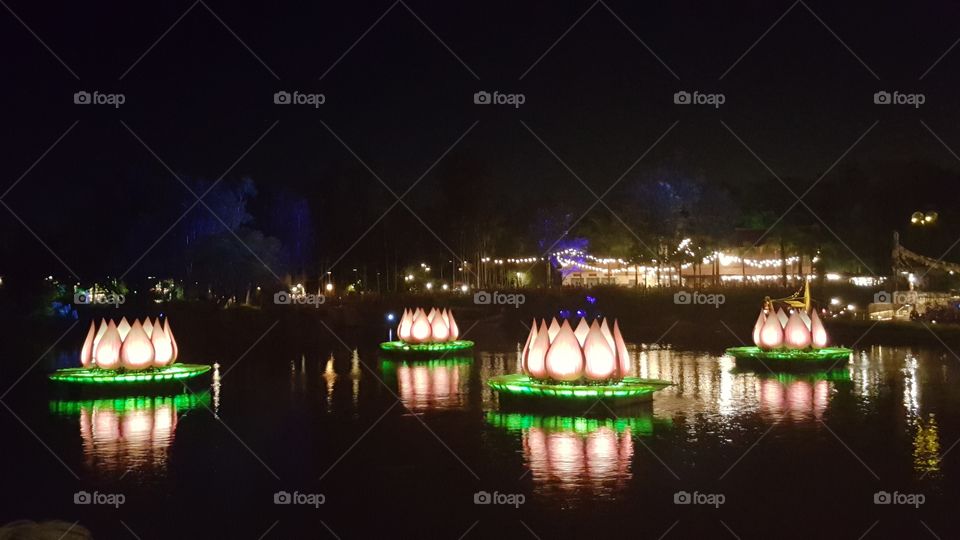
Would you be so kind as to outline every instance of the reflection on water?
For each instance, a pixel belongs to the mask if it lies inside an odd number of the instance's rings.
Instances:
[[[595,418],[539,415],[518,413],[488,412],[485,418],[490,425],[519,434],[525,462],[530,472],[536,492],[567,492],[585,490],[596,496],[610,496],[622,490],[632,477],[630,465],[634,454],[634,436],[647,436],[653,433],[654,425],[651,409],[646,407],[621,418]]]
[[[657,417],[671,418],[677,415],[690,416],[694,415],[723,424],[730,424],[747,415],[756,413],[771,421],[787,419],[796,422],[812,422],[822,419],[832,395],[841,387],[850,387],[851,371],[845,365],[833,370],[796,376],[738,369],[733,358],[679,350],[666,347],[640,347],[632,348],[636,376],[671,380],[675,384],[657,393],[654,398]]]
[[[335,359],[332,353],[331,353],[326,363],[323,374],[323,378],[326,384],[326,394],[327,412],[333,412],[333,403],[334,389],[338,376],[335,370]]]
[[[472,358],[468,356],[458,356],[434,360],[418,361],[401,361],[390,359],[381,359],[381,367],[384,381],[392,387],[396,387],[401,400],[408,409],[415,412],[431,410],[444,410],[465,407],[468,396],[468,383]]]
[[[414,412],[441,415],[467,411],[460,424],[426,419],[439,437],[457,447],[458,437],[472,439],[479,420],[503,432],[481,456],[521,453],[536,491],[574,502],[579,496],[613,496],[638,480],[631,469],[650,457],[637,438],[657,434],[649,441],[672,467],[679,468],[726,444],[749,445],[774,422],[777,430],[763,442],[781,451],[807,447],[797,442],[810,441],[812,449],[826,439],[829,452],[847,451],[823,430],[822,421],[838,432],[869,465],[894,462],[914,477],[935,478],[942,474],[940,456],[956,440],[955,383],[957,368],[934,351],[914,348],[873,347],[857,352],[849,363],[834,371],[797,376],[776,375],[760,370],[738,370],[732,358],[666,346],[628,345],[634,376],[672,380],[674,385],[656,393],[653,404],[640,414],[620,414],[621,420],[509,413],[502,411],[496,394],[485,384],[490,377],[519,371],[515,342],[499,348],[479,350],[472,356],[425,361],[368,358],[363,349],[335,357],[327,350],[291,351],[280,360],[271,355],[237,365],[232,391],[220,396],[220,366],[213,366],[213,394],[83,401],[52,401],[50,411],[79,420],[83,459],[91,470],[121,473],[147,471],[166,475],[176,429],[183,412],[197,406],[196,399],[211,400],[215,414],[227,414],[222,420],[245,439],[254,439],[262,426],[237,402],[256,403],[265,416],[312,411],[351,421],[394,396],[381,386],[381,380],[399,396],[405,406]],[[887,436],[892,444],[878,446],[847,438],[844,429],[868,432],[878,441]],[[191,431],[191,438],[177,444],[202,450],[208,441]],[[763,465],[762,451],[750,456]],[[257,451],[270,442],[253,441]],[[360,425],[367,425],[376,418],[363,418]],[[310,461],[309,455],[297,456],[293,459]],[[262,388],[278,390],[268,395]]]
[[[209,407],[210,392],[180,394],[173,396],[144,396],[85,400],[81,401],[51,400],[49,406],[52,414],[69,417],[78,417],[83,453],[87,467],[100,473],[112,473],[134,471],[162,472],[166,468],[180,413],[202,406]]]
[[[926,421],[917,418],[916,434],[913,441],[914,471],[923,475],[939,472],[941,456],[940,452],[939,431],[935,416],[931,413]]]
[[[796,376],[781,374],[762,376],[760,383],[760,409],[764,416],[778,421],[788,418],[793,421],[800,422],[813,419],[821,421],[827,408],[833,384],[850,381],[850,372],[846,369],[842,369]]]

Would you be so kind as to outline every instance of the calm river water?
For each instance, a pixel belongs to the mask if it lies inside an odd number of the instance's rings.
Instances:
[[[732,360],[714,352],[630,343],[637,375],[672,380],[675,385],[656,394],[653,404],[618,417],[546,415],[502,410],[485,382],[489,377],[517,371],[518,343],[481,343],[473,354],[418,363],[386,360],[370,344],[336,343],[333,349],[302,351],[275,341],[252,349],[237,361],[222,359],[211,385],[183,395],[86,400],[55,399],[41,380],[25,379],[3,402],[10,410],[0,412],[4,501],[0,518],[78,521],[102,538],[555,538],[661,538],[945,538],[956,536],[960,451],[952,451],[960,436],[960,361],[946,350],[876,347],[858,350],[850,364],[835,372],[793,377],[737,369]],[[124,500],[119,506],[73,504],[79,491]],[[474,504],[481,491],[500,504]],[[278,505],[287,495],[297,504]]]

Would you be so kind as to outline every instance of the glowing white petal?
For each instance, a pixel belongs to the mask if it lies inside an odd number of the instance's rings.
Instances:
[[[616,346],[614,338],[611,332],[606,318],[604,318],[600,325],[600,329],[604,336],[607,340],[608,344],[612,351],[616,351]]]
[[[444,321],[442,316],[436,315],[431,324],[432,341],[437,342],[443,342],[448,341],[450,333],[449,329]]]
[[[811,327],[812,345],[816,348],[823,348],[828,345],[829,339],[823,324],[816,311],[812,311],[810,316],[811,320]]]
[[[412,325],[412,317],[409,310],[405,309],[398,326],[397,333],[398,338],[402,341],[409,341],[410,337],[410,332]]]
[[[527,357],[531,346],[535,340],[537,335],[536,328],[536,322],[535,319],[532,323],[527,339],[521,353],[520,362],[521,372],[527,373]]]
[[[412,343],[424,343],[430,341],[431,335],[431,326],[427,316],[423,311],[418,309],[418,313],[411,328],[411,335],[410,339]]]
[[[581,318],[574,332],[581,347],[583,346],[586,337],[590,330],[590,325],[586,321],[586,317]]]
[[[93,347],[94,355],[94,361],[96,357],[95,353],[100,340],[103,336],[107,329],[108,325],[105,319],[101,318],[101,322],[96,335],[94,339]]]
[[[131,328],[131,326],[124,316],[117,327],[121,340],[121,341],[125,340],[127,335]]]
[[[539,329],[527,355],[526,374],[534,378],[541,379],[547,378],[548,374],[546,368],[546,355],[550,347],[548,331],[545,321],[542,321]]]
[[[598,324],[595,320],[590,327],[583,346],[583,355],[585,359],[585,367],[584,372],[587,378],[594,380],[606,380],[613,376],[617,368],[615,352],[610,347]]]
[[[103,369],[116,369],[120,364],[120,351],[122,344],[119,332],[115,323],[111,320],[96,349],[95,354],[96,362],[97,366]]]
[[[765,310],[761,309],[760,313],[754,327],[752,334],[753,341],[758,348],[761,345],[760,338],[761,331],[765,322],[766,316]]]
[[[582,376],[584,368],[584,361],[583,352],[569,323],[566,319],[551,343],[546,356],[546,364],[548,375],[553,379],[560,381],[574,381]]]
[[[558,323],[556,318],[553,318],[549,327],[548,332],[548,336],[551,344],[556,337],[556,336],[560,330],[560,326]]]
[[[628,352],[617,321],[617,320],[614,321],[613,332],[614,340],[616,348],[619,373],[621,377],[630,375],[632,371],[632,362]]]
[[[450,340],[454,341],[458,340],[460,335],[458,326],[451,310],[448,314],[450,330]]]
[[[786,326],[789,318],[783,310],[782,308],[779,308],[776,313],[776,314],[782,329]]]
[[[143,329],[145,333],[146,333],[148,337],[152,337],[153,325],[150,318],[148,316],[143,324]]]
[[[179,351],[177,342],[169,322],[169,318],[164,319],[164,326],[163,328],[164,332],[170,340],[173,350],[173,355],[171,363],[175,363],[179,356]]]
[[[92,321],[88,332],[83,344],[80,355],[80,359],[81,365],[85,368],[90,367],[93,361],[93,354],[94,338],[96,334],[95,325]]]
[[[147,335],[138,319],[135,321],[123,342],[120,353],[121,361],[121,365],[125,368],[131,370],[142,370],[152,366],[155,354],[153,345]]]
[[[804,311],[799,311],[799,314],[805,325],[808,331],[812,330],[811,329],[811,320],[809,315]]]
[[[154,356],[153,365],[157,367],[163,367],[172,363],[173,357],[173,347],[169,337],[165,333],[159,322],[154,326],[151,338],[151,342],[154,348]]]
[[[784,336],[783,329],[777,316],[772,314],[768,316],[761,330],[760,337],[760,348],[766,350],[776,348],[782,345]]]
[[[784,329],[784,344],[787,348],[794,349],[803,349],[808,347],[811,342],[810,332],[798,313],[794,312],[789,318],[788,322]]]

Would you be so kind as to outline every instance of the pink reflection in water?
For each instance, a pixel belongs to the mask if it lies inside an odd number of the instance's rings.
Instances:
[[[174,438],[177,422],[177,408],[172,402],[129,410],[117,410],[111,407],[97,404],[82,407],[80,414],[80,431],[85,462],[91,469],[107,472],[125,472],[130,470],[165,469],[169,458],[169,450]]]
[[[466,402],[466,387],[465,383],[468,378],[469,365],[460,364],[440,365],[428,365],[404,364],[397,367],[397,375],[399,390],[399,396],[408,409],[415,411],[458,408],[464,406]]]
[[[784,383],[774,379],[765,379],[761,381],[760,394],[761,410],[779,420],[788,414],[790,419],[797,421],[816,419],[821,419],[829,401],[829,382],[825,380],[813,381],[795,381]]]
[[[551,431],[538,427],[532,427],[524,431],[522,438],[523,452],[533,480],[537,489],[556,489],[567,491],[587,490],[597,495],[608,494],[622,489],[632,477],[630,465],[634,450],[630,428],[619,433],[610,426],[602,426],[587,435],[570,431]]]

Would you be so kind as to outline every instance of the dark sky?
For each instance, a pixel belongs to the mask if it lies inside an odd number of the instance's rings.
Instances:
[[[530,132],[534,132],[596,191],[602,192],[677,120],[677,126],[643,159],[638,171],[670,160],[733,188],[768,173],[731,133],[736,132],[780,177],[795,178],[800,192],[878,121],[837,167],[883,167],[886,162],[924,160],[955,169],[959,163],[920,122],[924,122],[950,147],[960,149],[958,78],[960,50],[950,52],[929,69],[960,37],[960,4],[953,2],[606,2],[468,2],[263,3],[256,6],[212,0],[206,2],[57,4],[11,1],[0,12],[3,118],[0,157],[3,191],[31,169],[3,199],[58,255],[89,267],[89,247],[121,233],[130,214],[151,206],[157,189],[184,189],[123,125],[123,121],[179,175],[216,180],[277,121],[277,125],[230,170],[228,180],[250,175],[262,190],[289,188],[314,200],[329,198],[335,177],[380,185],[330,133],[324,123],[398,193],[404,191],[475,122],[479,122],[408,197],[410,201],[457,191],[457,184],[485,183],[484,195],[510,209],[536,208],[546,191],[591,204],[589,193]],[[349,243],[393,201],[384,189],[380,201],[327,201],[361,217],[347,230],[335,231]],[[6,209],[0,208],[2,231],[50,265],[56,263]],[[274,105],[273,94],[279,90],[324,93],[327,102],[318,108]],[[723,93],[727,101],[719,108],[674,105],[677,90]],[[925,94],[922,107],[874,105],[873,94],[879,90]],[[74,92],[123,93],[127,102],[120,107],[74,105]],[[474,105],[474,92],[524,93],[522,107]],[[156,228],[159,235],[181,212],[174,207]],[[33,163],[76,121],[77,125],[31,170]]]

